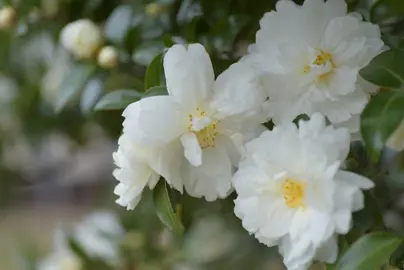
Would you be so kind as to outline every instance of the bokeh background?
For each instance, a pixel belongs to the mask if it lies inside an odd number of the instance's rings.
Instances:
[[[12,1],[0,1],[0,8],[11,7],[16,11],[9,24],[0,23],[0,270],[38,269],[38,263],[55,249],[54,241],[58,231],[72,232],[95,212],[107,211],[121,226],[113,241],[121,259],[121,264],[111,266],[105,256],[100,262],[91,258],[71,241],[67,244],[81,259],[90,261],[80,268],[65,263],[64,268],[46,268],[50,270],[107,269],[179,269],[282,269],[275,251],[260,244],[245,232],[232,212],[234,194],[226,200],[209,203],[183,196],[183,219],[186,229],[184,237],[178,237],[165,228],[156,216],[151,193],[146,192],[138,209],[129,212],[115,204],[112,154],[121,131],[121,110],[98,111],[93,109],[102,96],[111,91],[126,89],[144,90],[145,70],[155,56],[174,43],[200,42],[204,44],[211,56],[216,75],[246,53],[248,45],[253,42],[262,15],[274,8],[276,0],[81,0],[18,0]],[[96,60],[76,61],[59,43],[60,32],[67,23],[86,17],[101,27],[107,45],[113,45],[119,53],[119,64],[109,69],[98,67]],[[387,1],[375,8],[370,8],[374,1],[348,1],[350,9],[359,12],[368,20],[371,14],[381,26],[387,42],[394,44],[401,41],[401,36],[404,31],[404,4],[400,1]],[[392,204],[388,200],[384,207],[384,219],[392,226],[400,227],[402,223],[400,211],[404,204],[402,199]],[[393,180],[395,192],[404,189]],[[103,223],[102,219],[93,223],[90,227]],[[93,240],[94,247],[103,244]]]

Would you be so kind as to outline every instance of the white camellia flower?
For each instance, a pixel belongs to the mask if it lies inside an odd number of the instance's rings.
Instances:
[[[192,197],[204,197],[209,201],[226,197],[231,190],[231,179],[239,160],[243,142],[260,130],[261,117],[259,113],[266,96],[260,89],[252,70],[248,65],[237,62],[215,80],[213,69],[209,56],[201,44],[192,44],[187,47],[180,45],[175,45],[168,50],[164,58],[164,67],[167,86],[169,95],[148,97],[129,105],[124,112],[125,119],[122,139],[115,160],[120,169],[114,175],[122,182],[116,191],[123,200],[121,204],[134,207],[141,191],[148,183],[151,188],[156,184],[156,175],[151,172],[146,164],[157,174],[163,176],[170,185],[182,192],[183,186]],[[133,200],[130,206],[131,196]],[[119,160],[123,156],[127,157]]]
[[[336,238],[336,234],[345,234],[350,230],[352,212],[362,209],[364,205],[363,189],[373,188],[373,182],[357,174],[339,169],[348,155],[350,139],[348,130],[344,128],[336,129],[332,126],[326,126],[324,117],[320,114],[313,114],[310,121],[299,121],[299,129],[292,123],[279,125],[272,130],[262,133],[260,137],[246,144],[246,158],[241,161],[238,172],[234,175],[233,184],[238,196],[235,202],[235,213],[242,221],[243,227],[257,238],[261,242],[269,246],[279,245],[279,249],[284,258],[284,262],[289,270],[307,269],[313,259],[331,263],[335,261],[338,250]]]
[[[68,24],[65,26],[61,33],[60,40],[62,45],[78,59],[90,59],[95,56],[96,52],[102,45],[103,39],[100,27],[88,19],[81,19]]]
[[[269,113],[273,118],[274,123],[289,122],[302,113],[310,116],[316,112],[322,112],[332,124],[348,122],[352,116],[360,114],[368,100],[369,93],[378,89],[358,76],[358,71],[380,52],[383,46],[379,27],[368,22],[364,22],[359,14],[355,13],[347,14],[347,6],[344,0],[307,0],[300,6],[289,0],[280,0],[276,5],[276,10],[265,14],[260,23],[260,29],[256,35],[256,44],[250,45],[250,54],[246,56],[245,60],[254,62],[269,97],[268,106]],[[354,131],[358,131],[360,126],[356,125]]]
[[[56,230],[54,237],[54,251],[47,257],[39,261],[37,268],[39,270],[84,270],[83,264],[78,256],[76,255],[69,249],[66,236],[61,230]]]
[[[129,138],[127,134],[123,134],[118,141],[119,146],[117,151],[113,155],[114,161],[118,168],[114,170],[113,175],[120,182],[115,188],[114,193],[119,196],[116,203],[127,208],[129,210],[133,210],[137,205],[141,198],[142,192],[146,185],[148,185],[150,189],[153,189],[161,176],[155,173],[147,163],[147,159],[146,157],[151,155],[151,149],[143,148],[139,145],[137,145]],[[126,125],[127,120],[125,120],[124,125]]]
[[[120,261],[119,248],[119,244],[122,239],[124,234],[124,230],[121,226],[116,215],[112,213],[100,211],[93,213],[84,219],[81,223],[77,224],[74,230],[74,238],[83,250],[91,257],[101,259],[107,263],[114,266],[119,265]]]

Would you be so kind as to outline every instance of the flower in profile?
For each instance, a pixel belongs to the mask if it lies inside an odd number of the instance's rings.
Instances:
[[[124,133],[119,139],[118,143],[119,145],[118,150],[113,155],[114,161],[118,168],[114,170],[113,175],[119,182],[114,191],[115,194],[119,196],[116,203],[127,208],[129,210],[133,210],[139,202],[144,188],[148,185],[150,189],[153,189],[159,180],[160,176],[151,169],[147,162],[147,156],[151,156],[152,149],[145,148],[138,145],[128,137],[128,135]],[[128,125],[125,123],[129,120],[125,120],[124,125]]]
[[[269,113],[275,123],[289,122],[302,113],[310,116],[316,112],[320,112],[326,116],[331,123],[336,124],[343,123],[360,114],[368,100],[369,92],[375,91],[376,87],[366,82],[358,75],[358,71],[380,52],[383,46],[379,27],[368,22],[364,22],[358,13],[347,13],[347,5],[344,0],[307,0],[300,6],[288,0],[280,0],[276,6],[276,10],[265,14],[260,23],[260,29],[256,35],[256,43],[250,47],[251,54],[247,55],[245,59],[254,62],[269,97],[268,106]],[[354,131],[360,130],[357,124]]]
[[[336,234],[345,234],[349,231],[353,212],[363,208],[364,200],[362,190],[371,188],[374,184],[369,180],[359,175],[339,169],[347,156],[349,149],[350,138],[348,130],[344,128],[336,129],[332,126],[326,126],[325,119],[321,114],[314,114],[308,122],[299,121],[299,129],[293,124],[282,124],[269,131],[262,133],[260,137],[246,144],[246,158],[241,161],[238,172],[233,176],[233,184],[238,196],[235,202],[235,213],[242,221],[243,227],[257,238],[261,242],[269,246],[279,245],[279,249],[284,258],[285,264],[289,270],[306,269],[313,259],[331,263],[335,261],[338,250],[336,239]]]
[[[231,179],[239,160],[243,141],[260,129],[261,116],[260,112],[265,96],[254,76],[252,69],[246,64],[236,63],[218,77],[215,82],[213,69],[209,56],[201,44],[192,44],[187,47],[180,45],[175,45],[168,50],[164,58],[164,68],[167,86],[169,95],[148,97],[129,105],[124,112],[124,135],[128,141],[127,145],[133,144],[134,152],[141,152],[147,148],[146,162],[155,173],[164,177],[171,186],[182,192],[183,186],[192,197],[204,197],[209,201],[226,197],[231,190]],[[151,174],[145,173],[144,178],[135,180],[137,184],[144,186]],[[128,166],[133,166],[131,161]]]
[[[78,59],[89,59],[93,58],[98,50],[102,45],[103,39],[100,27],[95,24],[95,23],[88,19],[81,19],[68,24],[67,24],[62,31],[60,37],[61,44],[71,53]]]

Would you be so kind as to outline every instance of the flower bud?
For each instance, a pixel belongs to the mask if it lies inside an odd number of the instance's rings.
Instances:
[[[100,47],[102,46],[103,40],[100,27],[95,24],[90,20],[86,19],[80,19],[65,26],[61,33],[60,39],[63,46],[78,59],[89,59],[93,58]]]
[[[17,15],[17,14],[14,8],[9,6],[10,7],[3,7],[0,11],[0,29],[6,29],[11,27],[14,25]]]
[[[166,8],[162,5],[157,3],[149,3],[145,8],[145,13],[150,17],[156,17],[163,13],[165,9]]]
[[[402,121],[395,131],[392,133],[387,141],[386,146],[391,149],[393,150],[400,151],[404,150],[404,121]]]
[[[110,46],[106,46],[102,48],[98,56],[98,65],[104,68],[113,68],[117,65],[119,60],[119,56],[118,52],[115,47]]]

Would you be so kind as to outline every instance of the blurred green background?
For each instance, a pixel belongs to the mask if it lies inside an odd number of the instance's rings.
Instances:
[[[240,221],[235,218],[232,211],[234,195],[226,200],[208,203],[185,196],[181,197],[184,207],[182,216],[186,229],[184,237],[177,237],[164,228],[156,216],[150,192],[146,193],[139,207],[134,211],[128,212],[115,204],[112,153],[116,148],[116,142],[121,130],[121,110],[102,111],[93,109],[102,96],[111,91],[133,89],[143,93],[146,68],[157,55],[174,43],[201,42],[210,54],[217,75],[246,53],[248,45],[254,41],[260,18],[274,7],[276,0],[164,0],[158,1],[136,0],[12,0],[0,2],[1,7],[13,7],[15,14],[9,26],[0,28],[0,270],[35,269],[38,261],[52,251],[53,232],[61,226],[73,227],[95,210],[108,209],[116,213],[126,233],[119,241],[119,251],[123,256],[123,265],[111,267],[91,261],[82,269],[140,269],[282,269],[275,251],[260,244],[241,228]],[[98,66],[96,60],[76,61],[59,43],[60,30],[68,23],[83,18],[89,18],[101,27],[107,45],[113,45],[119,52],[119,63],[115,68],[105,69]],[[401,44],[404,27],[404,6],[402,1],[365,1],[348,1],[350,9],[361,13],[365,18],[380,24],[387,43],[391,46]],[[383,207],[386,221],[399,228],[403,223],[400,212],[404,201],[392,204],[389,199]],[[393,180],[393,188],[398,194],[404,187]],[[390,190],[392,186],[386,184],[386,189]],[[62,270],[77,270],[67,267]],[[359,144],[357,154],[362,149]]]

